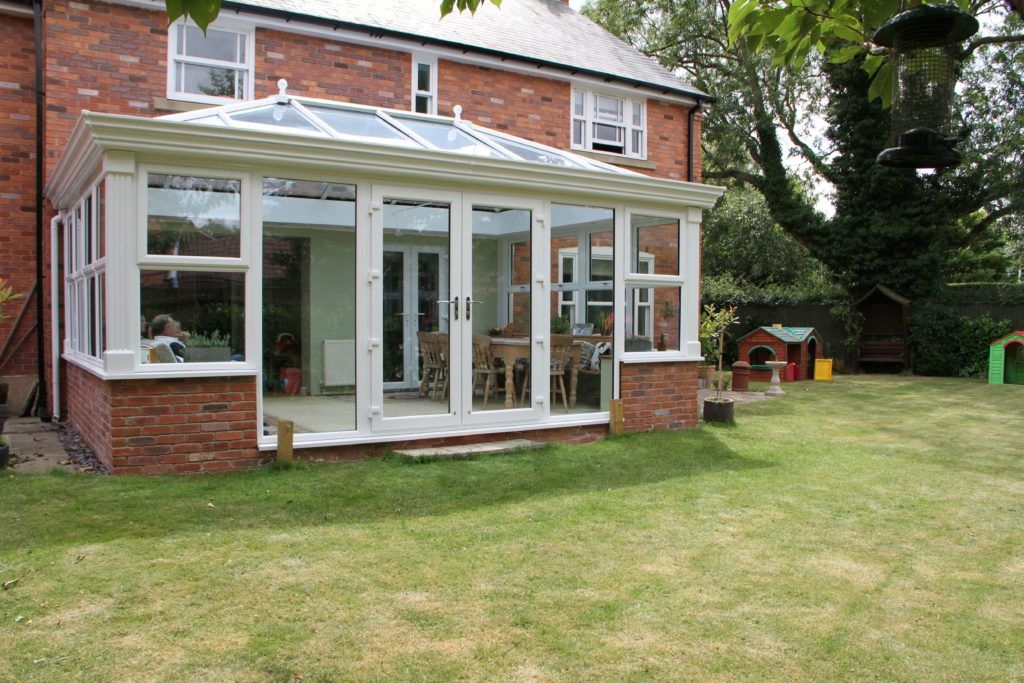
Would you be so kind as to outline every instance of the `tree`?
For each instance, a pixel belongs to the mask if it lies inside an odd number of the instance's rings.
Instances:
[[[877,166],[873,159],[889,142],[889,112],[868,97],[873,75],[864,70],[864,50],[843,60],[829,59],[842,44],[827,45],[825,55],[809,48],[800,60],[781,59],[744,34],[730,39],[729,21],[734,4],[727,0],[596,0],[583,11],[669,69],[685,71],[699,87],[719,97],[705,125],[705,178],[740,181],[760,191],[775,221],[827,267],[837,282],[855,296],[877,283],[887,284],[911,297],[927,296],[962,267],[949,256],[956,253],[990,252],[993,226],[1020,212],[1016,198],[1024,189],[1022,172],[992,159],[997,150],[991,138],[968,138],[971,160],[955,171],[929,175]],[[1008,130],[1004,123],[1014,118],[1008,100],[990,103],[988,115],[979,102],[963,102],[963,133],[967,136],[983,117],[997,112],[1001,134],[1019,137],[1021,128]],[[836,213],[824,216],[803,191],[807,181],[802,174],[827,186]],[[787,150],[804,163],[805,171],[797,173],[787,161]],[[1000,66],[999,77],[1021,66],[1012,60]],[[976,67],[975,52],[965,56],[965,71]]]

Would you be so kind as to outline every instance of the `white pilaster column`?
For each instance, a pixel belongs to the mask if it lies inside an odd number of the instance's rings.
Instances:
[[[683,238],[685,242],[684,256],[685,258],[683,274],[686,279],[683,296],[684,300],[682,307],[682,335],[680,348],[690,357],[697,357],[701,355],[701,348],[699,336],[699,318],[701,309],[700,298],[700,236],[702,212],[699,208],[692,207],[688,209],[686,223],[683,227]]]
[[[129,152],[109,151],[104,154],[103,166],[105,175],[105,224],[100,228],[105,231],[106,259],[106,278],[105,305],[107,349],[104,354],[105,368],[108,373],[133,372],[140,337],[139,320],[139,275],[136,258],[139,227],[137,169],[135,155]]]

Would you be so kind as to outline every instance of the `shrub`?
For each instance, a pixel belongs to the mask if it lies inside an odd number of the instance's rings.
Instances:
[[[911,365],[916,373],[924,375],[974,377],[984,376],[987,370],[988,347],[993,340],[1010,330],[1011,324],[1007,321],[997,321],[986,315],[974,318],[959,315],[946,306],[934,303],[925,303],[914,308],[910,320]]]

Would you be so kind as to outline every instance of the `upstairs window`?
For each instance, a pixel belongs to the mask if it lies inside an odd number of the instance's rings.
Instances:
[[[572,148],[583,150],[608,153],[637,158],[646,158],[645,111],[645,102],[596,92],[574,89],[572,107]]]
[[[254,54],[252,29],[222,26],[208,28],[206,35],[195,25],[179,22],[172,25],[169,31],[169,51],[168,98],[209,103],[222,103],[226,100],[247,100],[253,98]]]
[[[412,110],[418,113],[429,114],[437,114],[437,63],[436,58],[414,54],[412,60]]]

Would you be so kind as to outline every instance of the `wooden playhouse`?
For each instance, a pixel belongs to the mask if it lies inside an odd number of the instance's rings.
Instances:
[[[1024,331],[1016,331],[994,341],[990,346],[989,359],[989,371],[988,380],[989,384],[1024,384]]]
[[[823,339],[814,328],[806,327],[762,326],[754,330],[738,340],[739,349],[738,358],[749,362],[751,366],[750,380],[768,381],[771,377],[771,369],[765,364],[769,361],[779,361],[796,364],[796,372],[791,378],[797,380],[814,379],[814,361],[822,355]],[[786,379],[786,372],[780,372],[781,378]]]

